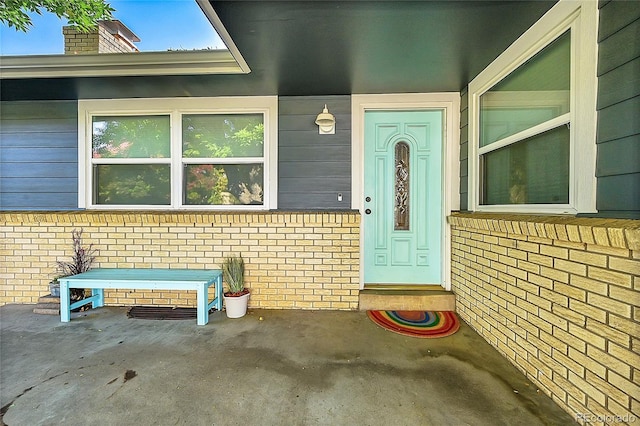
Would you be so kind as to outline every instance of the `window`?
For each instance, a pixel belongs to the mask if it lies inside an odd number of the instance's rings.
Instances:
[[[277,152],[276,141],[277,101],[275,97],[248,98],[140,99],[92,101],[79,101],[80,175],[85,177],[80,183],[80,207],[98,208],[179,209],[262,209],[275,208]]]
[[[410,201],[409,197],[410,193],[410,148],[408,143],[404,142],[398,142],[395,148],[395,186],[394,209],[394,218],[395,216],[394,230],[409,230],[410,223],[409,219],[410,205]]]
[[[570,125],[570,31],[568,31],[480,96],[480,125],[479,154],[481,182],[480,195],[480,205],[531,204],[568,204],[569,139],[570,133],[565,127]]]
[[[562,0],[470,83],[470,178],[469,205],[473,210],[544,213],[574,213],[595,211],[595,142],[596,30],[597,10],[592,2],[575,2]]]
[[[142,116],[92,116],[91,156],[92,160],[92,205],[171,205],[171,150],[170,115]]]

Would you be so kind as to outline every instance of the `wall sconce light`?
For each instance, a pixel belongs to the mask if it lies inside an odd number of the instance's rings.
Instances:
[[[319,134],[335,134],[335,118],[333,114],[329,113],[328,109],[326,103],[323,110],[317,117],[314,123],[319,126]]]

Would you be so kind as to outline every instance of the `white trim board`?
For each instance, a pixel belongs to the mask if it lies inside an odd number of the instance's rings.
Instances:
[[[451,212],[459,209],[459,159],[460,93],[454,92],[442,93],[396,94],[373,94],[351,95],[352,127],[352,208],[363,214],[364,196],[363,190],[364,168],[363,146],[364,142],[364,116],[366,111],[375,110],[422,110],[435,109],[444,111],[443,136],[443,192],[444,198],[443,203],[442,286],[449,291],[451,287],[450,228],[446,221]],[[362,262],[364,258],[363,249],[363,228],[361,223],[360,242],[360,257],[361,261],[360,274],[360,289],[364,288],[364,273]]]

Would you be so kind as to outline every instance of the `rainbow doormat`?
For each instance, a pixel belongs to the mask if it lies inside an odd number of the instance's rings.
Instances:
[[[380,326],[390,331],[407,336],[422,338],[436,338],[445,337],[453,334],[459,329],[460,325],[459,320],[455,312],[449,311],[367,311],[368,317],[374,322]]]

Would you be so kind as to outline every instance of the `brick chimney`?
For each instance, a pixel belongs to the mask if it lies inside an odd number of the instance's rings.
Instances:
[[[126,53],[139,52],[138,48],[133,44],[141,40],[119,20],[110,20],[108,21],[99,21],[97,27],[90,32],[86,33],[79,32],[74,26],[63,26],[64,44],[65,54],[88,54],[111,53]]]

